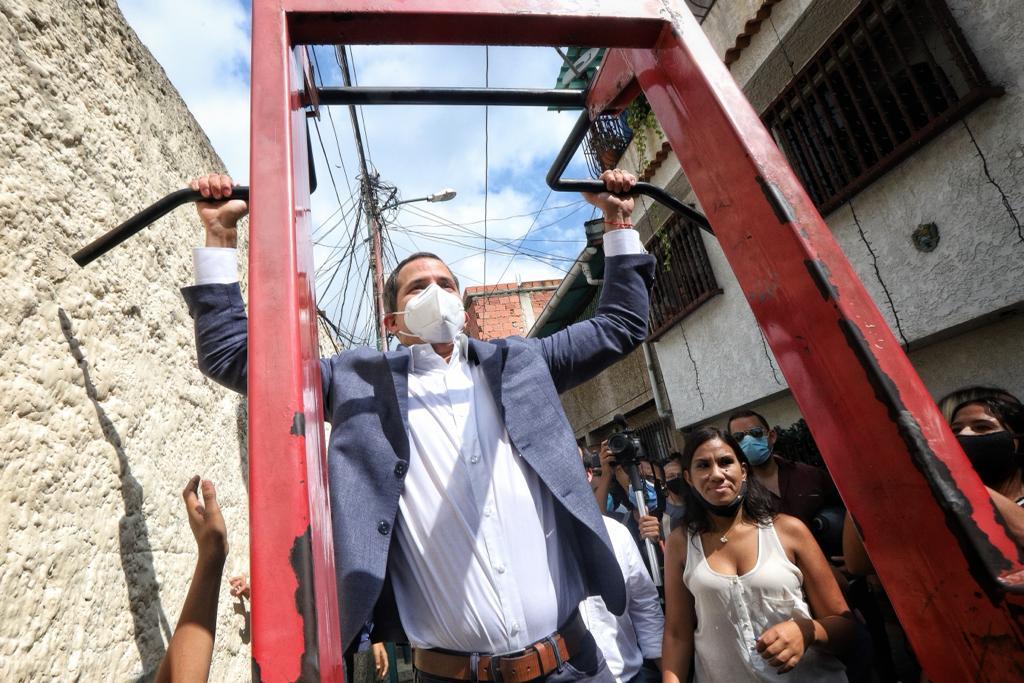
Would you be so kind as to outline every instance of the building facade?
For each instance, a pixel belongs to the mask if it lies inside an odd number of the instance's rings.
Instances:
[[[1016,36],[1024,26],[1024,7],[1007,0],[979,3],[962,0],[777,0],[773,2],[715,2],[703,22],[704,30],[789,160],[924,381],[936,398],[962,385],[990,384],[1024,395],[1024,351],[1018,343],[1024,330],[1024,237],[1019,219],[1024,208],[1024,136],[1018,122],[1022,115],[1022,48]],[[662,421],[670,431],[723,420],[737,408],[754,407],[774,424],[789,425],[801,417],[784,378],[714,237],[692,228],[683,229],[660,208],[641,201],[635,216],[649,249],[663,257],[655,289],[649,348],[654,389],[636,412],[636,422]],[[674,155],[655,130],[635,131],[628,152],[617,162],[688,202],[696,203]],[[597,388],[600,378],[562,397],[566,406],[603,406],[572,422],[580,438],[596,439],[607,426],[594,424],[606,401],[630,409],[638,400],[622,389],[611,398]]]

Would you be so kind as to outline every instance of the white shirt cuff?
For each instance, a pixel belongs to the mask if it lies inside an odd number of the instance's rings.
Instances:
[[[604,256],[609,257],[631,254],[641,254],[646,253],[637,230],[628,228],[622,228],[607,231],[603,237],[603,242]]]
[[[195,281],[195,285],[218,284],[230,284],[238,281],[237,248],[202,247],[193,248],[193,257]]]

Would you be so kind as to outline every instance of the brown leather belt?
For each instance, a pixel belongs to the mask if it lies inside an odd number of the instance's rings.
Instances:
[[[523,683],[550,674],[579,652],[587,630],[577,610],[559,631],[529,646],[523,650],[504,655],[475,654],[433,649],[416,649],[414,653],[414,667],[428,676],[454,680],[502,683]],[[474,660],[476,665],[475,677],[473,669]]]

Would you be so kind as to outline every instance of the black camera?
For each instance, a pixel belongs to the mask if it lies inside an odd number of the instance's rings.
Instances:
[[[614,456],[616,464],[621,465],[635,464],[642,460],[647,460],[646,452],[640,439],[635,430],[629,427],[623,415],[616,415],[614,421],[619,427],[620,431],[616,432],[609,436],[607,446],[610,453]]]
[[[615,458],[615,462],[620,465],[633,464],[644,459],[644,449],[640,440],[632,430],[624,430],[612,434],[608,440],[608,450]]]

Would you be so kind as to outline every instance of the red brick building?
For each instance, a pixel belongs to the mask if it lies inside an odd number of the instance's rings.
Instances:
[[[529,282],[467,287],[463,299],[469,318],[465,331],[468,336],[483,340],[512,336],[525,336],[559,285],[562,280],[542,280]]]

